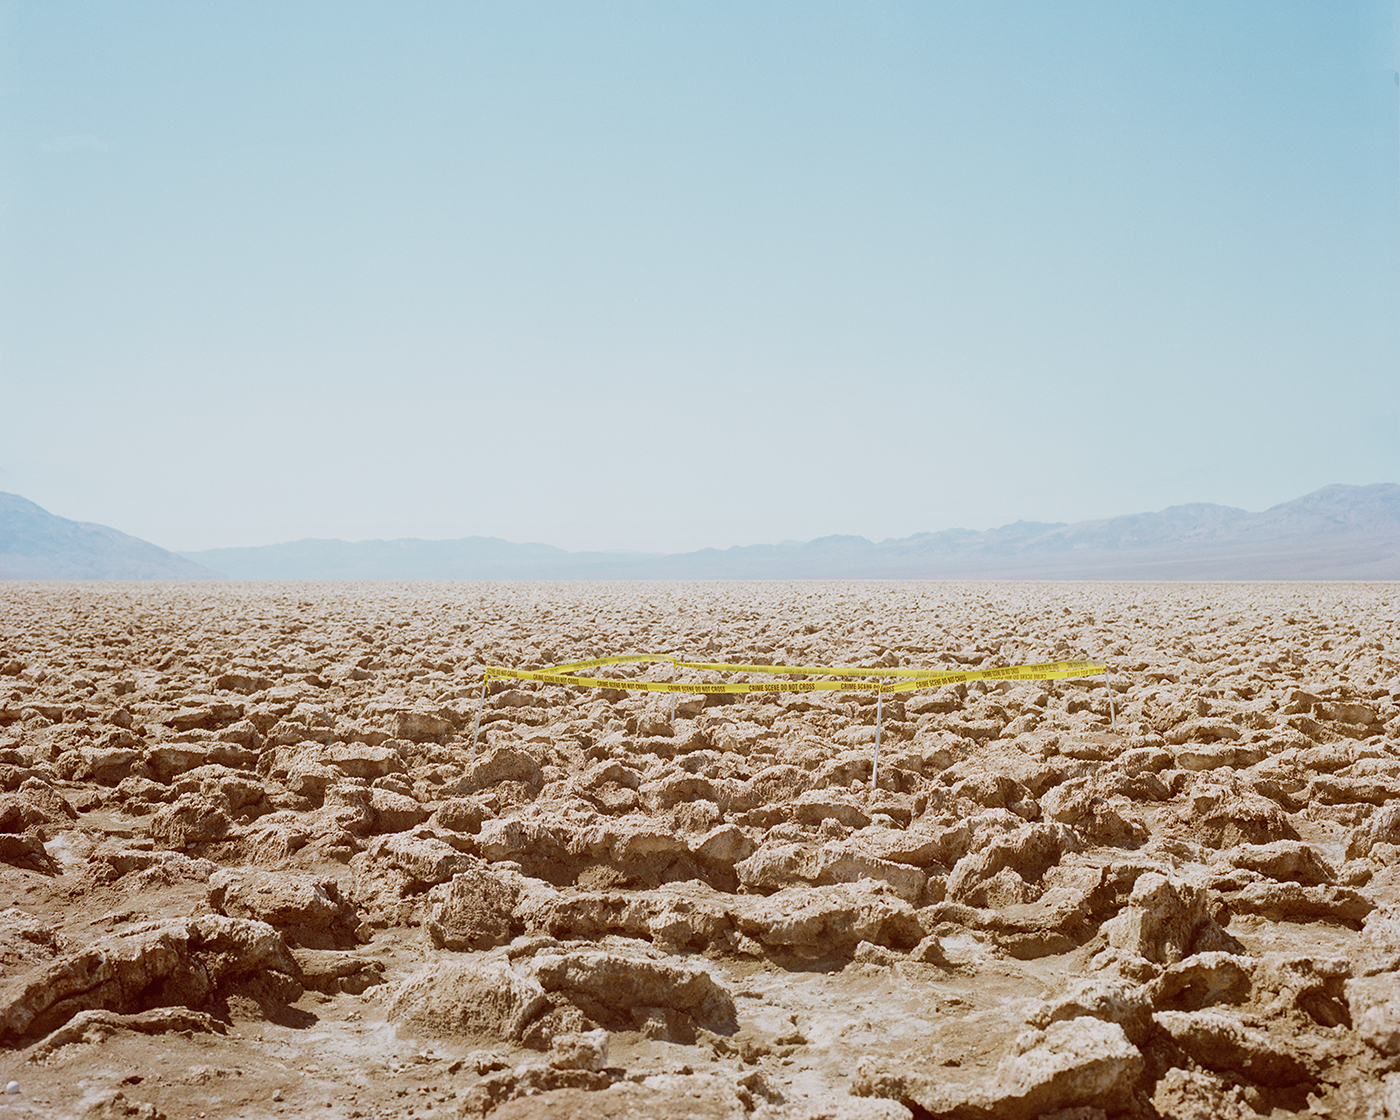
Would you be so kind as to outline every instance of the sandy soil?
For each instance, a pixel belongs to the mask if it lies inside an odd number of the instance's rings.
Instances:
[[[1400,1117],[1400,592],[1394,584],[560,583],[474,584],[18,584],[0,585],[0,1029],[1,1117],[642,1117],[826,1118]],[[952,686],[885,704],[879,788],[870,789],[874,698],[854,693],[702,699],[524,684],[492,686],[472,753],[482,664],[530,668],[618,652],[663,652],[728,661],[976,668],[1088,656],[1113,663],[1112,681]],[[667,667],[625,666],[617,674],[668,679]]]

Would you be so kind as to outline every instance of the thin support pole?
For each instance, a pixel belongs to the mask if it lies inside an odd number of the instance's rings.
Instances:
[[[484,675],[483,679],[482,690],[479,699],[478,707],[474,723],[473,736],[471,753],[473,760],[475,756],[482,711],[484,707],[484,701],[487,689],[488,679]]]
[[[670,698],[670,707],[669,722],[673,727],[675,720],[676,698],[676,693],[671,691]],[[676,676],[676,663],[672,659],[670,679],[673,684]]]
[[[1113,683],[1111,675],[1106,671],[1105,675],[1111,714],[1111,729],[1116,733],[1116,711],[1113,694]]]
[[[878,785],[881,734],[882,730],[882,708],[883,692],[877,692],[877,722],[872,769],[871,790],[872,800]]]

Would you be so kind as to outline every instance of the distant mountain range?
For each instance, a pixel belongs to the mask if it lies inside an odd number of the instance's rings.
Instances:
[[[306,540],[269,546],[172,553],[105,527],[56,518],[21,497],[0,494],[0,579],[235,579],[239,580],[508,579],[837,579],[1400,580],[1400,484],[1333,485],[1259,513],[1201,503],[1075,524],[1020,522],[983,532],[953,529],[876,542],[853,536],[829,536],[802,543],[743,546],[666,555],[619,551],[571,552],[541,544],[517,544],[494,538],[374,541]]]
[[[221,576],[195,562],[140,539],[99,524],[78,522],[55,516],[34,503],[17,495],[0,492],[0,579],[83,580],[172,580],[217,579]]]

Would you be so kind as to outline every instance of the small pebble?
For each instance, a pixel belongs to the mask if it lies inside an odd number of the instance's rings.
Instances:
[[[5,1087],[5,1093],[11,1095],[16,1095],[20,1093],[20,1085],[18,1081],[10,1080]]]

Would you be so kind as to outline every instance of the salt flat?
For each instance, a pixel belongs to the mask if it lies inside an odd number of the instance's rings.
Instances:
[[[0,1032],[17,1093],[0,1096],[0,1116],[714,1116],[797,1117],[1400,1116],[1400,591],[1395,584],[880,583],[11,583],[0,586]],[[744,662],[957,668],[1083,658],[1110,662],[1110,679],[946,687],[885,702],[880,786],[870,789],[875,698],[859,692],[700,698],[575,689],[525,682],[493,685],[471,750],[483,665],[529,668],[630,651]],[[669,667],[637,665],[612,672],[667,680]]]

